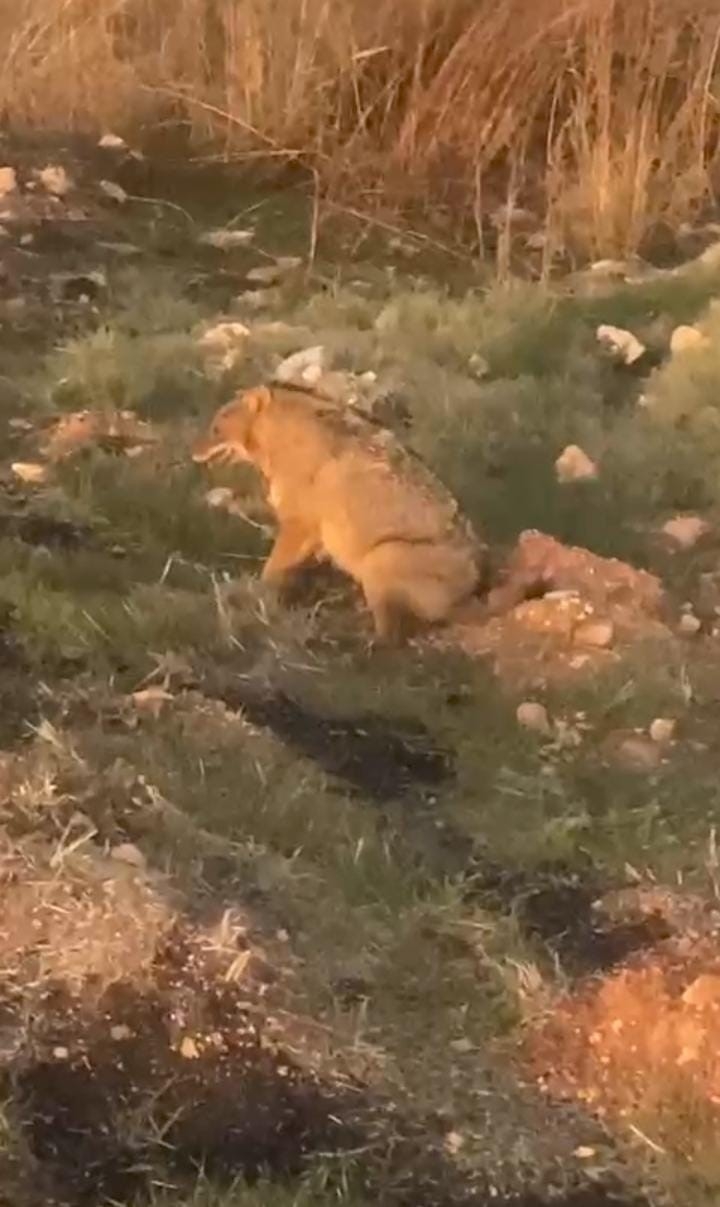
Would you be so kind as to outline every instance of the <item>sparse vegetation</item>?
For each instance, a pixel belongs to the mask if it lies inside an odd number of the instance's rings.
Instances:
[[[111,237],[138,245],[143,261],[122,269],[110,248],[97,298],[54,305],[54,328],[45,322],[54,251],[28,256],[22,308],[1,299],[0,340],[13,373],[0,380],[3,427],[0,484],[0,913],[0,1073],[6,1106],[0,1118],[0,1169],[11,1207],[108,1201],[169,1207],[449,1204],[577,1202],[640,1203],[642,1192],[705,1205],[720,1188],[711,1149],[697,1178],[697,1119],[710,1135],[717,1109],[679,1069],[681,1110],[658,1083],[623,1082],[622,1113],[600,1116],[567,1078],[564,1104],[541,1092],[527,1046],[565,1002],[580,1027],[587,976],[610,977],[640,950],[651,968],[669,939],[656,918],[607,918],[594,903],[629,882],[674,887],[674,898],[717,896],[717,530],[716,353],[712,343],[669,357],[669,335],[679,321],[713,334],[719,274],[713,266],[573,295],[520,285],[464,289],[458,279],[442,286],[354,255],[350,270],[338,269],[321,240],[313,273],[282,276],[269,299],[243,297],[249,267],[275,262],[272,222],[262,229],[262,252],[210,250],[196,239],[205,216],[175,192],[179,213],[149,204],[103,215]],[[254,474],[240,467],[204,473],[188,459],[191,437],[234,388],[268,378],[282,355],[322,343],[337,370],[377,391],[376,410],[441,474],[500,559],[527,527],[648,568],[663,578],[668,610],[633,644],[618,640],[586,674],[556,677],[552,647],[535,646],[515,679],[496,662],[435,641],[398,651],[368,651],[369,624],[349,584],[330,575],[300,584],[296,601],[282,605],[256,582],[272,525]],[[595,338],[599,321],[628,326],[650,351],[638,368],[611,360]],[[249,327],[226,366],[211,364],[198,337],[221,313]],[[710,531],[688,548],[670,547],[658,531],[671,515],[697,509]],[[553,465],[566,445],[579,444],[599,467],[594,479],[561,484]],[[516,709],[525,698],[545,706],[546,730],[522,727]],[[212,222],[228,223],[240,207],[236,195],[213,201]],[[582,1029],[574,1039],[592,1083],[594,1050]],[[112,425],[124,407],[137,413],[120,436]],[[98,247],[89,241],[77,255],[85,272]],[[662,1161],[642,1138],[662,1136]],[[693,927],[667,923],[680,944]],[[179,264],[167,265],[165,227]],[[85,407],[98,425],[72,423]],[[678,994],[697,970],[682,966]]]

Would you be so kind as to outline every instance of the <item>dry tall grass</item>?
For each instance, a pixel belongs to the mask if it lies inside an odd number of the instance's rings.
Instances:
[[[179,110],[191,119],[195,134],[210,135],[235,153],[300,153],[334,190],[349,186],[364,202],[419,206],[457,237],[477,239],[481,215],[507,197],[544,206],[552,241],[589,254],[625,254],[659,223],[674,224],[692,215],[712,193],[712,171],[718,160],[720,10],[716,0],[281,0],[0,0],[0,104],[10,120],[38,125],[128,128]]]

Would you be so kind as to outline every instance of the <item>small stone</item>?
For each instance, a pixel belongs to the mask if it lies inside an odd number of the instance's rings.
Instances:
[[[244,323],[237,321],[222,321],[205,330],[198,340],[199,345],[210,357],[212,361],[219,369],[226,371],[234,367],[243,354],[246,339],[250,334],[250,330]]]
[[[146,865],[146,861],[145,857],[138,847],[131,843],[125,842],[112,847],[110,851],[110,857],[114,860],[139,869],[144,869]]]
[[[519,725],[531,731],[547,736],[551,736],[552,730],[547,710],[541,703],[533,701],[524,701],[517,707],[516,718]]]
[[[695,327],[688,325],[680,325],[673,330],[670,341],[671,356],[677,356],[693,350],[707,346],[709,342],[706,336]]]
[[[579,1145],[574,1151],[573,1155],[581,1160],[588,1160],[596,1156],[596,1151],[593,1147],[585,1145]]]
[[[105,149],[125,149],[127,144],[123,138],[111,132],[107,132],[98,140],[98,147]]]
[[[276,382],[284,384],[296,384],[310,386],[316,385],[326,371],[327,367],[325,350],[323,346],[317,345],[299,351],[285,358],[278,366],[274,375]]]
[[[612,621],[599,619],[583,621],[574,629],[573,640],[577,645],[602,649],[612,645],[614,637],[614,627]]]
[[[37,177],[45,190],[50,194],[57,197],[64,197],[73,186],[72,179],[62,165],[49,165],[35,173]]]
[[[629,274],[630,268],[626,261],[615,259],[602,259],[591,263],[589,270],[593,275],[609,278],[623,279]]]
[[[187,1059],[198,1059],[200,1056],[200,1051],[194,1039],[190,1036],[184,1036],[180,1044],[179,1049],[180,1055]]]
[[[17,189],[17,176],[14,168],[9,166],[4,166],[0,168],[0,198],[3,198]]]
[[[691,549],[703,535],[709,531],[710,526],[706,520],[696,515],[686,515],[684,516],[677,516],[667,521],[662,527],[661,532],[665,536],[678,547],[684,549]]]
[[[29,484],[41,484],[47,481],[47,467],[39,463],[12,462],[11,467],[12,473],[22,481]]]
[[[677,724],[676,719],[659,717],[654,719],[650,725],[648,730],[651,740],[659,744],[665,744],[673,740]]]
[[[469,357],[468,365],[469,369],[476,378],[481,379],[486,378],[490,373],[490,367],[485,357],[478,353],[474,353]]]
[[[254,237],[254,231],[250,229],[241,229],[235,230],[222,228],[205,232],[199,236],[199,243],[227,252],[235,248],[248,245]]]
[[[127,1024],[118,1024],[111,1027],[110,1034],[112,1039],[117,1042],[129,1039],[132,1035],[132,1032],[130,1028]]]
[[[460,1133],[456,1131],[448,1131],[444,1137],[444,1146],[447,1152],[454,1156],[461,1150],[465,1143],[465,1137]]]
[[[53,1048],[52,1054],[55,1059],[59,1061],[65,1061],[69,1059],[69,1048],[60,1045]]]
[[[597,479],[598,474],[598,467],[587,454],[578,445],[568,445],[559,456],[555,463],[555,471],[558,482],[563,483]]]
[[[107,180],[100,180],[98,186],[103,193],[109,198],[115,201],[119,204],[123,204],[127,202],[128,198],[128,194],[123,187],[115,182]]]
[[[209,507],[214,508],[226,509],[234,500],[234,493],[232,489],[227,487],[218,487],[212,489],[205,494],[205,502]]]
[[[633,333],[624,329],[605,324],[598,327],[596,333],[598,341],[611,351],[616,357],[627,365],[632,365],[643,356],[646,350],[644,346]]]
[[[680,632],[687,635],[694,635],[698,633],[702,626],[701,620],[691,612],[686,612],[681,617],[679,623]]]

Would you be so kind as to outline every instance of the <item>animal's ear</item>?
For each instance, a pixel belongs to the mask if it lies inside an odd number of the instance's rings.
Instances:
[[[245,396],[244,401],[248,411],[253,415],[257,415],[269,405],[271,401],[271,392],[267,387],[262,386],[248,391]]]

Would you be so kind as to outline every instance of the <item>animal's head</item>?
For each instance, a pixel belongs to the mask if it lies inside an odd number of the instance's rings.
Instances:
[[[271,402],[272,396],[267,387],[258,387],[247,391],[218,410],[213,418],[207,434],[194,445],[192,455],[194,461],[203,464],[228,464],[239,462],[254,461],[256,448],[255,429],[258,418]]]

